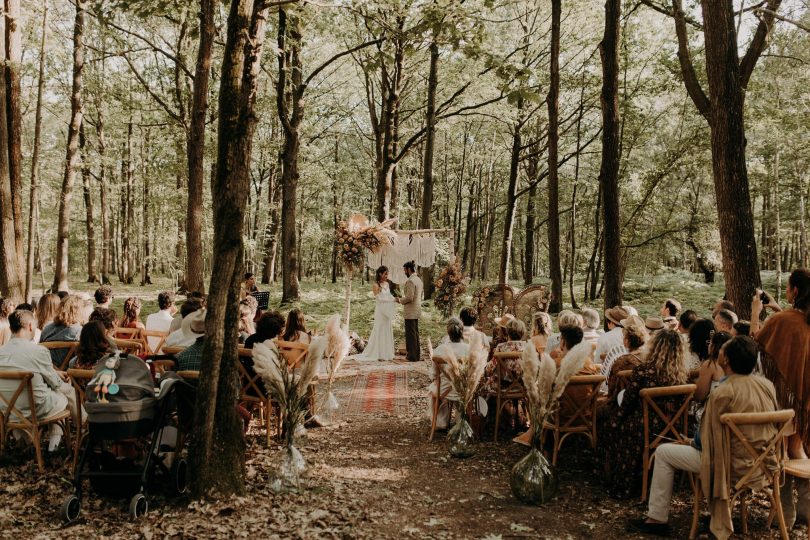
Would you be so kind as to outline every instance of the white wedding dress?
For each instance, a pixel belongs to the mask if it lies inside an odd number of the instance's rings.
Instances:
[[[396,315],[396,302],[390,291],[388,282],[381,284],[380,291],[376,297],[376,303],[373,328],[366,346],[361,356],[362,359],[372,361],[389,361],[394,359],[395,349],[393,334],[393,321]]]

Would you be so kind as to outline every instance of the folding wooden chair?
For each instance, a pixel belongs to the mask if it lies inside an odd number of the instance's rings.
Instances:
[[[725,413],[721,417],[725,432],[725,446],[722,450],[725,455],[725,460],[729,467],[727,471],[729,488],[727,496],[729,507],[733,508],[734,502],[739,498],[740,506],[742,531],[744,535],[748,535],[748,510],[744,494],[749,491],[755,491],[747,483],[762,474],[768,483],[762,489],[770,499],[771,509],[768,524],[769,529],[774,516],[778,519],[781,538],[785,540],[789,539],[781,504],[780,491],[780,476],[785,469],[784,452],[784,439],[793,429],[792,423],[795,413],[792,409],[771,412],[749,413]],[[746,426],[758,425],[775,424],[776,434],[768,440],[761,449],[755,449],[743,431]],[[744,449],[751,461],[747,470],[735,482],[731,470],[731,446]],[[696,536],[702,492],[700,478],[695,478],[692,484],[694,493],[692,525],[689,538],[693,540]],[[768,467],[768,463],[778,464],[772,471]]]
[[[662,444],[673,441],[684,444],[688,444],[688,417],[689,407],[697,385],[691,384],[664,387],[644,388],[639,393],[642,400],[644,440],[642,486],[641,501],[646,501],[649,478],[649,472],[656,448]],[[663,422],[665,427],[658,433],[650,433],[650,426],[651,412]]]
[[[275,341],[280,354],[287,360],[289,367],[296,369],[303,363],[306,358],[309,346],[305,344],[297,342],[291,342],[280,340]],[[317,383],[317,378],[308,386],[308,394],[310,415],[313,416],[316,414],[315,408],[316,404],[315,386]]]
[[[244,360],[249,358],[252,359],[252,349],[239,348],[239,359],[237,363],[237,368],[240,380],[240,395],[239,402],[247,404],[258,405],[260,414],[260,419],[262,424],[266,430],[266,445],[269,446],[271,441],[271,422],[276,405],[272,401],[264,388],[260,385],[261,377],[254,370],[251,374],[244,364]],[[281,433],[280,422],[280,415],[276,415],[276,432],[278,436]]]
[[[9,381],[1,386],[8,388],[9,383],[16,383],[16,388],[10,398],[6,398],[4,393],[0,391],[0,403],[2,410],[0,416],[0,453],[2,453],[7,436],[11,430],[17,429],[28,433],[33,443],[39,472],[44,473],[44,462],[42,454],[40,429],[55,424],[61,426],[67,448],[72,447],[69,422],[71,412],[67,409],[42,419],[37,418],[32,381],[35,375],[34,373],[25,371],[0,371],[0,382]],[[30,416],[26,416],[16,405],[19,399],[22,407],[30,408]]]
[[[70,361],[76,354],[76,350],[78,346],[78,341],[51,341],[47,342],[41,342],[40,345],[41,345],[50,351],[65,351],[65,355],[59,365],[58,369],[62,371],[66,370]]]
[[[138,340],[131,340],[119,338],[114,338],[114,341],[118,349],[128,354],[138,355],[142,354],[143,348],[143,343]]]
[[[596,409],[599,396],[599,389],[605,380],[603,375],[598,374],[594,375],[576,375],[571,378],[560,400],[559,406],[552,416],[552,422],[545,422],[543,436],[549,431],[553,434],[554,444],[551,464],[556,465],[560,447],[565,439],[573,435],[584,435],[589,441],[592,448],[596,447],[597,438],[596,425]],[[587,394],[586,399],[581,399],[583,394]]]
[[[515,379],[507,383],[504,379],[507,374],[504,361],[508,359],[518,359],[522,356],[520,352],[495,352],[494,359],[496,370],[496,390],[488,397],[496,397],[494,440],[497,443],[501,412],[504,405],[510,401],[526,401],[525,389],[520,378],[512,376]]]
[[[163,354],[168,355],[175,355],[181,352],[186,348],[184,347],[171,347],[165,346],[163,347],[162,348]]]
[[[82,443],[86,435],[84,432],[84,426],[85,420],[82,413],[83,409],[82,405],[86,402],[86,387],[89,382],[95,375],[95,370],[89,369],[77,369],[73,368],[66,371],[75,393],[77,410],[74,458],[73,464],[74,470],[77,465]]]
[[[142,345],[142,351],[147,351],[148,347],[146,340],[142,335],[143,329],[137,328],[127,328],[117,327],[114,333],[114,338],[140,342]]]
[[[442,380],[445,376],[443,368],[447,361],[445,357],[438,355],[433,355],[432,358],[434,374],[434,382],[436,386],[436,392],[432,397],[432,411],[431,428],[428,440],[432,442],[436,428],[438,413],[441,406],[447,399],[448,394],[452,391],[452,387],[448,387],[443,393],[441,390],[442,384]]]
[[[151,355],[161,354],[161,350],[169,332],[165,331],[143,329],[145,330],[141,330],[141,337],[143,338],[146,345],[146,354]]]
[[[178,376],[187,381],[195,383],[199,380],[199,371],[193,370],[184,370],[176,372]]]
[[[618,391],[624,390],[627,386],[628,382],[633,371],[631,370],[623,370],[618,372],[617,373],[617,387]]]

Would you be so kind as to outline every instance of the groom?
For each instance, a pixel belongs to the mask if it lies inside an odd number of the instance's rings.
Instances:
[[[404,295],[396,300],[404,306],[405,332],[407,356],[407,361],[414,362],[421,360],[418,324],[421,313],[421,304],[423,293],[423,284],[420,278],[415,274],[415,264],[412,260],[403,265],[404,272],[408,278],[404,287]]]

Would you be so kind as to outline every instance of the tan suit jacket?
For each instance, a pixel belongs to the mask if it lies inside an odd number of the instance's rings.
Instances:
[[[399,299],[404,308],[403,315],[405,319],[419,319],[421,316],[421,305],[423,294],[423,284],[420,278],[414,272],[405,283],[404,288],[404,295]]]

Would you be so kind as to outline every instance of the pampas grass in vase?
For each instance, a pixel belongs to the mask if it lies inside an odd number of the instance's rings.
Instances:
[[[450,351],[447,355],[446,372],[454,390],[459,398],[459,419],[447,435],[451,443],[449,451],[452,456],[462,458],[471,457],[475,452],[473,430],[469,423],[467,412],[467,406],[475,396],[487,362],[487,352],[477,332],[471,339],[468,356],[458,358]]]
[[[339,408],[339,403],[336,397],[332,391],[332,387],[336,374],[341,366],[343,361],[348,354],[351,342],[348,335],[341,327],[341,318],[339,314],[335,314],[327,322],[325,335],[327,342],[325,353],[325,357],[328,375],[327,386],[323,407],[327,412],[331,421],[333,413]]]
[[[277,492],[294,491],[300,487],[300,477],[306,467],[305,459],[295,445],[295,437],[304,430],[303,425],[306,409],[309,399],[308,388],[317,374],[317,368],[327,348],[328,340],[327,335],[313,338],[303,361],[296,365],[290,365],[271,340],[255,344],[253,350],[254,369],[263,380],[268,393],[279,406],[285,438],[285,448],[280,465],[271,483],[271,488]]]
[[[554,360],[547,354],[539,355],[534,347],[529,342],[523,352],[520,361],[523,372],[523,382],[526,392],[527,405],[533,432],[530,452],[514,466],[510,478],[510,486],[514,495],[521,501],[531,504],[542,504],[551,499],[557,491],[558,484],[555,470],[539,449],[546,422],[559,405],[559,401],[572,377],[580,371],[593,353],[593,345],[589,343],[581,343],[569,351],[558,369]]]

